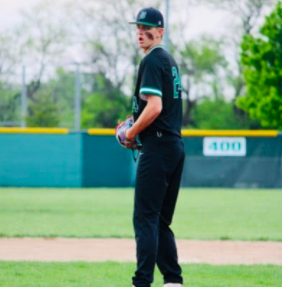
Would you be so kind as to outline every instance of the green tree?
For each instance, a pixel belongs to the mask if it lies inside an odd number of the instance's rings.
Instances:
[[[260,35],[256,37],[252,35],[248,35],[244,36],[242,44],[242,50],[241,61],[244,68],[244,75],[247,85],[247,90],[245,95],[238,98],[236,102],[239,107],[248,113],[252,119],[259,120],[263,127],[276,128],[282,128],[282,39],[282,3],[278,2],[276,7],[270,16],[266,17],[266,21],[260,30]]]
[[[223,97],[222,89],[223,77],[224,77],[222,71],[226,70],[227,63],[221,45],[222,45],[222,41],[215,40],[207,36],[203,36],[198,40],[187,42],[181,50],[175,44],[173,53],[178,60],[182,78],[182,86],[184,103],[183,126],[196,126],[195,121],[192,116],[198,101],[206,97],[218,99]]]
[[[60,121],[60,126],[72,128],[74,124],[74,113],[75,91],[75,71],[67,71],[61,68],[56,70],[56,73],[48,82],[41,85],[41,90],[43,89],[48,91],[52,91],[53,102],[57,104]],[[85,97],[86,92],[82,86],[81,90],[81,94],[82,98]],[[82,74],[80,78],[84,77]]]
[[[96,92],[86,98],[83,104],[82,111],[82,128],[101,127],[112,128],[116,126],[119,120],[124,120],[126,116],[131,113],[131,109],[129,103],[131,102],[125,97],[116,95],[111,99],[103,94],[103,92]]]
[[[16,88],[0,83],[0,122],[5,125],[12,126],[16,126],[17,124],[20,120],[20,92]]]
[[[39,90],[34,96],[35,102],[31,102],[29,105],[28,110],[29,110],[29,114],[26,119],[28,127],[56,127],[59,125],[60,121],[58,114],[58,107],[54,102],[52,96],[52,95],[49,91],[43,90]]]
[[[193,128],[202,129],[249,129],[249,119],[247,118],[243,119],[238,117],[235,112],[233,102],[228,102],[223,99],[217,99],[213,100],[206,98],[199,102],[195,108],[192,112],[192,117],[194,121],[194,125]]]
[[[16,67],[20,60],[19,52],[20,48],[18,36],[13,33],[13,31],[1,31],[0,36],[0,119],[1,125],[14,126],[18,126],[20,121],[20,85],[15,83],[16,77],[17,76]]]

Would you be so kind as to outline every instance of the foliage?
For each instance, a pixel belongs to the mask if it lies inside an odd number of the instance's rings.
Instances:
[[[74,123],[74,113],[75,91],[75,76],[73,72],[69,72],[65,70],[61,68],[57,70],[55,76],[46,83],[42,85],[42,89],[52,91],[53,100],[56,104],[58,108],[58,112],[60,120],[60,126],[72,128]],[[82,86],[81,91],[82,98],[86,94],[85,90]]]
[[[92,93],[85,98],[82,105],[82,117],[81,124],[82,128],[100,127],[101,128],[112,128],[116,126],[119,120],[123,120],[127,115],[131,114],[131,99],[122,93],[118,86],[114,83],[102,73],[97,73],[92,75],[93,80],[92,89]]]
[[[234,107],[232,102],[228,102],[223,99],[219,99],[213,100],[206,98],[200,102],[192,112],[192,117],[195,122],[194,128],[203,129],[248,129],[250,124],[248,119],[243,120],[238,118],[237,117],[234,111]]]
[[[21,51],[20,50],[21,59],[27,66],[32,68],[33,80],[41,82],[44,75],[46,77],[46,68],[55,63],[64,56],[69,44],[69,31],[61,13],[58,11],[64,10],[60,2],[46,1],[37,1],[37,3],[28,8],[21,11],[21,22],[15,29],[15,33],[19,35]]]
[[[20,119],[19,113],[20,101],[20,94],[19,90],[7,86],[0,83],[0,122],[11,123],[11,124]]]
[[[124,120],[126,116],[131,113],[130,104],[130,99],[124,96],[120,96],[116,95],[115,97],[111,98],[107,97],[103,92],[96,92],[91,95],[84,101],[82,111],[82,128],[98,127],[102,127],[111,128],[116,126],[119,120]]]
[[[215,40],[208,36],[203,35],[199,40],[190,41],[189,43],[186,43],[184,48],[181,52],[181,56],[187,59],[189,65],[186,68],[195,76],[197,80],[201,80],[205,74],[217,74],[219,67],[226,67],[227,62],[222,52],[219,48],[222,44],[222,41]],[[181,68],[185,71],[185,66]]]
[[[34,101],[30,103],[28,108],[29,112],[29,114],[26,119],[28,127],[57,127],[59,124],[58,107],[54,102],[52,98],[52,94],[48,91],[44,90],[41,90],[36,93],[34,97]]]
[[[266,20],[260,31],[260,35],[256,37],[252,35],[248,35],[243,38],[242,47],[242,55],[241,60],[244,67],[244,74],[247,85],[247,91],[245,95],[238,98],[237,105],[248,113],[252,119],[260,120],[261,126],[273,128],[282,128],[282,40],[282,3],[278,1],[276,8]]]
[[[173,53],[175,56],[179,65],[182,77],[182,86],[184,101],[183,126],[196,126],[193,116],[193,112],[196,108],[198,102],[201,98],[209,96],[211,98],[218,98],[222,97],[222,80],[223,76],[222,72],[227,68],[227,62],[223,54],[222,45],[222,41],[213,39],[207,36],[202,36],[200,39],[187,42],[182,49],[179,49],[177,45],[173,47]]]
[[[74,119],[74,75],[62,70],[54,76],[49,73],[54,67],[74,65],[74,61],[78,61],[89,76],[99,87],[86,88],[82,84],[82,127],[114,127],[118,119],[123,119],[125,115],[130,114],[130,99],[124,95],[133,89],[137,75],[137,68],[143,55],[136,42],[136,30],[134,26],[128,24],[128,20],[133,19],[140,8],[141,0],[124,0],[120,1],[110,0],[108,1],[70,1],[64,4],[47,1],[41,1],[22,12],[19,25],[10,31],[0,36],[1,49],[0,58],[0,73],[8,73],[19,70],[18,65],[25,63],[28,71],[27,78],[33,81],[27,85],[27,97],[32,106],[39,101],[34,96],[41,90],[53,90],[53,100],[56,105],[60,120],[59,126],[72,127]],[[238,73],[229,73],[228,68],[228,62],[225,56],[224,41],[216,40],[210,36],[204,36],[197,40],[188,41],[184,34],[185,29],[178,28],[171,35],[175,44],[173,48],[183,76],[184,111],[183,126],[198,126],[193,118],[196,114],[195,110],[200,99],[205,97],[214,98],[224,98],[224,88],[232,86],[236,97],[242,93],[245,84],[241,76],[241,66]],[[273,0],[249,0],[245,1],[217,0],[210,1],[202,0],[207,4],[230,10],[240,19],[246,33],[250,33],[265,6],[272,4]],[[13,94],[0,98],[0,120],[9,121],[19,121],[19,94]],[[245,115],[237,108],[234,115],[234,122],[245,123]],[[164,9],[162,1],[158,0],[145,0],[142,5],[152,5]],[[182,33],[181,38],[177,40],[175,36]],[[240,37],[241,33],[228,33]],[[182,13],[185,13],[182,3],[181,5]],[[103,27],[102,31],[96,27]],[[273,89],[272,94],[277,95]],[[33,112],[31,106],[29,113]]]

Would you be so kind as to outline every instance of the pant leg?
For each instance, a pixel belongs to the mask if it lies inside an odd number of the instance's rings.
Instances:
[[[183,283],[183,280],[181,276],[182,271],[180,266],[178,262],[178,258],[176,245],[174,235],[170,227],[172,220],[177,200],[183,168],[185,155],[184,150],[181,150],[181,157],[179,163],[174,172],[170,175],[169,179],[169,183],[165,197],[162,206],[160,218],[159,229],[159,238],[157,260],[157,265],[161,272],[164,277],[164,283]],[[181,142],[180,146],[184,147]]]
[[[156,263],[159,232],[159,221],[160,211],[164,196],[167,189],[167,185],[161,159],[161,152],[155,146],[145,145],[140,156],[137,170],[135,191],[134,210],[134,215],[133,219],[137,251],[137,269],[132,280],[135,287],[149,287],[153,281],[154,268]]]

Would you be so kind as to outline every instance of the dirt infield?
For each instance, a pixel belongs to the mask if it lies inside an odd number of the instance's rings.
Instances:
[[[135,242],[131,239],[75,239],[53,238],[0,238],[0,260],[13,261],[87,261],[91,262],[112,261],[135,261]],[[230,264],[271,264],[282,265],[282,242],[258,242],[236,241],[201,241],[177,240],[180,263]]]

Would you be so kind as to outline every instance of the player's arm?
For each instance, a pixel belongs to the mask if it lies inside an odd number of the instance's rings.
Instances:
[[[147,104],[138,119],[131,128],[126,131],[126,136],[128,140],[133,141],[137,135],[141,132],[153,122],[158,116],[161,113],[162,109],[162,101],[161,97],[154,95],[147,95],[146,93],[147,103]]]

